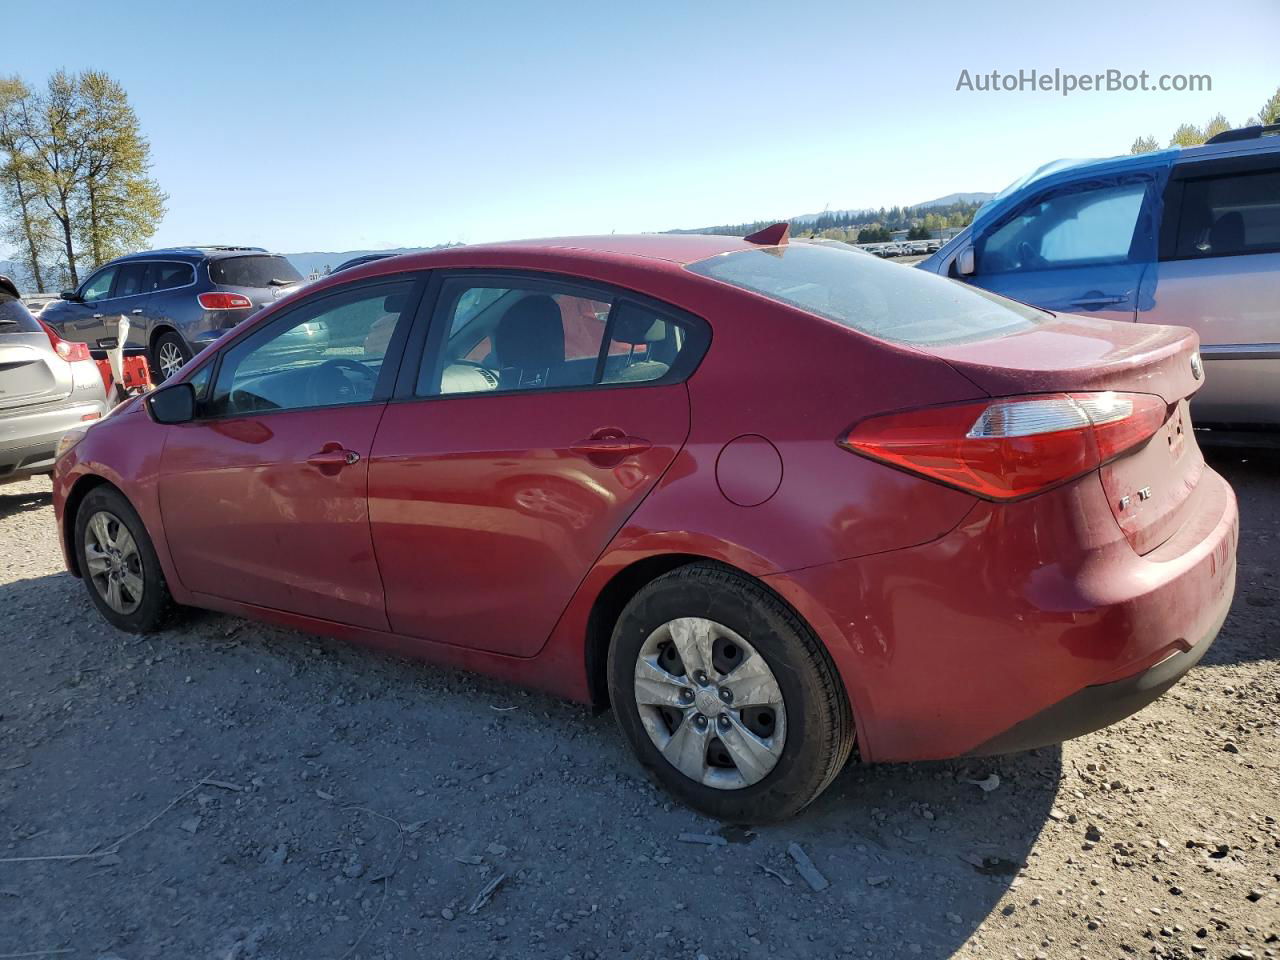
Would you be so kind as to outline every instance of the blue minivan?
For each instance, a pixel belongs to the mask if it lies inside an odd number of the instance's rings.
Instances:
[[[980,209],[972,224],[918,266],[1048,310],[1123,321],[1183,325],[1199,332],[1205,380],[1191,407],[1197,426],[1253,430],[1280,430],[1280,134],[1280,124],[1227,131],[1201,146],[1091,161],[1057,161],[1012,184]]]

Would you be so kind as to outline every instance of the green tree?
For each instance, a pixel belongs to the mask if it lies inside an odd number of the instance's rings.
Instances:
[[[147,242],[163,215],[165,196],[148,174],[149,146],[141,135],[137,119],[122,88],[106,75],[93,70],[76,76],[58,70],[38,94],[10,81],[4,99],[6,132],[0,146],[5,153],[7,236],[28,236],[26,258],[37,261],[38,237],[57,246],[52,271],[71,285],[79,283],[81,261],[87,257],[94,265]],[[15,170],[23,183],[22,198],[29,203],[16,203]],[[41,261],[39,286],[49,282],[49,272]]]
[[[48,262],[48,243],[50,222],[39,203],[35,185],[38,178],[38,172],[31,159],[20,147],[22,105],[30,96],[30,90],[19,77],[0,77],[0,151],[3,155],[3,162],[0,166],[0,210],[5,220],[0,227],[0,236],[17,250],[14,256],[38,290],[43,290],[46,281],[45,266]]]
[[[1158,142],[1154,136],[1140,136],[1134,140],[1130,148],[1130,154],[1139,154],[1156,151],[1159,147]]]
[[[1203,132],[1193,124],[1182,123],[1175,131],[1169,142],[1169,146],[1188,147],[1203,144],[1206,138]]]
[[[1218,113],[1208,121],[1203,131],[1205,139],[1207,140],[1219,134],[1232,129],[1231,124],[1222,113]]]
[[[1280,123],[1280,88],[1278,88],[1264,104],[1258,115],[1258,122],[1262,124],[1273,124]]]
[[[96,265],[143,245],[153,234],[163,215],[166,196],[148,175],[149,144],[141,135],[137,118],[121,85],[102,72],[88,70],[79,77],[80,94],[83,105],[85,163],[83,187],[75,211],[78,230],[83,247]]]
[[[925,240],[930,239],[930,231],[925,227],[923,223],[919,223],[911,226],[908,231],[906,238],[908,240]]]

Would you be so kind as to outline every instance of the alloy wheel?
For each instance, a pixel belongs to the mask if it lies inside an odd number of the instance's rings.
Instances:
[[[179,371],[185,362],[182,352],[178,345],[169,339],[159,345],[157,352],[157,357],[160,369],[160,373],[163,380],[167,380]]]
[[[762,781],[776,767],[786,742],[786,715],[782,692],[767,662],[746,639],[722,624],[703,618],[679,618],[665,623],[652,632],[641,647],[634,670],[634,689],[639,716],[650,739],[672,766],[687,777],[706,786],[726,790],[740,789]]]
[[[115,514],[102,509],[89,518],[84,535],[84,555],[85,567],[92,582],[99,595],[112,610],[125,616],[137,610],[143,600],[144,582],[142,560],[137,544],[129,530]]]

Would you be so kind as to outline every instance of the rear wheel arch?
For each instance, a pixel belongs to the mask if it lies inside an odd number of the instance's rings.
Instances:
[[[673,553],[650,556],[634,562],[615,573],[597,596],[588,617],[585,650],[585,665],[591,704],[600,710],[610,706],[607,679],[607,659],[614,628],[623,610],[632,598],[647,585],[676,569],[694,564],[717,568],[742,578],[764,591],[785,608],[821,643],[820,634],[794,605],[765,580],[725,561],[698,554]]]

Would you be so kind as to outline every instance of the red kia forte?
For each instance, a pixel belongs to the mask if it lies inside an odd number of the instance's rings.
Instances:
[[[833,245],[788,241],[781,226],[751,238],[663,235],[567,239],[467,247],[374,261],[299,290],[230,331],[157,391],[68,438],[56,466],[55,501],[67,563],[108,622],[126,631],[154,631],[182,604],[245,615],[490,674],[611,708],[642,765],[683,802],[718,817],[754,822],[794,815],[830,784],[854,748],[865,762],[1009,752],[1075,737],[1127,716],[1160,695],[1201,658],[1223,622],[1234,591],[1237,514],[1232,490],[1201,458],[1187,410],[1203,375],[1192,331],[1056,315]]]

